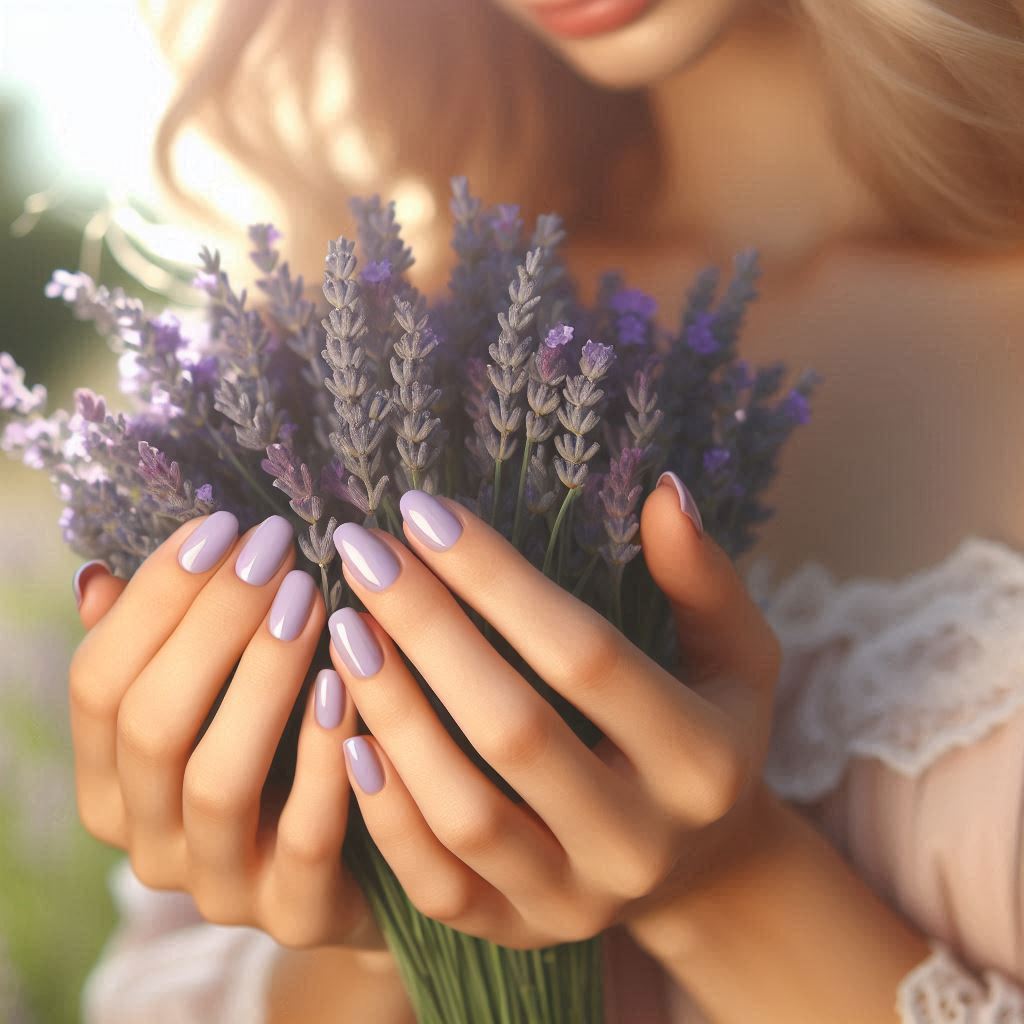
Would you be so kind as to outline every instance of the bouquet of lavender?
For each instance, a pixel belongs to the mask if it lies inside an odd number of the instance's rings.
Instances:
[[[323,277],[324,307],[310,300],[277,251],[280,234],[268,223],[248,229],[263,308],[247,308],[247,292],[235,293],[216,253],[204,248],[194,285],[209,296],[205,329],[185,331],[174,313],[148,314],[139,301],[75,273],[56,270],[45,294],[64,299],[120,352],[121,390],[131,398],[131,412],[114,414],[91,390],[76,390],[74,411],[45,414],[45,390],[25,388],[23,372],[6,353],[0,355],[2,448],[50,474],[65,506],[60,522],[65,541],[84,557],[102,559],[125,578],[185,519],[230,509],[245,530],[274,512],[292,519],[309,572],[319,581],[328,613],[349,601],[331,535],[341,521],[352,520],[402,535],[395,509],[402,492],[416,488],[453,497],[490,522],[539,568],[611,619],[635,643],[667,668],[677,663],[669,611],[639,555],[637,505],[667,465],[687,479],[709,533],[735,558],[754,543],[756,527],[772,513],[759,498],[776,471],[780,449],[796,424],[806,422],[817,375],[808,370],[784,394],[781,363],[753,369],[737,357],[737,340],[758,273],[754,252],[738,255],[733,277],[723,289],[713,268],[696,277],[680,323],[672,330],[656,324],[654,301],[612,271],[601,276],[595,303],[584,308],[559,256],[564,231],[556,214],[540,216],[527,240],[516,205],[483,206],[459,177],[451,179],[456,260],[447,295],[430,305],[405,277],[413,261],[390,202],[353,199],[359,245],[343,236],[328,244]],[[602,1020],[600,937],[541,950],[511,950],[456,931],[420,914],[405,895],[356,812],[342,854],[366,894],[423,1024],[491,1021],[572,1024]],[[592,723],[535,675],[510,646],[477,617],[478,626],[591,747],[602,736]],[[326,658],[326,633],[271,770],[287,786],[308,686]],[[421,677],[424,693],[465,754],[512,800],[521,798],[476,752]]]

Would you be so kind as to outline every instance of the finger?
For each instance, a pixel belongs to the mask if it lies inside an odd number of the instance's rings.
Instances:
[[[596,610],[578,600],[528,562],[504,537],[457,503],[410,490],[401,499],[406,535],[417,556],[452,590],[483,615],[547,683],[594,722],[649,784],[659,790],[671,789],[671,779],[700,778],[717,770],[727,724],[720,711],[645,655]],[[379,620],[403,648],[402,641],[378,615]],[[692,814],[702,816],[695,805]]]
[[[291,789],[269,841],[268,870],[262,871],[260,900],[264,922],[276,921],[273,934],[278,941],[291,946],[354,944],[358,922],[369,924],[372,915],[364,895],[341,859],[349,815],[350,786],[341,742],[358,731],[358,710],[347,697],[340,676],[332,669],[321,670],[310,692],[299,733],[294,780]],[[373,948],[387,948],[377,930]]]
[[[257,836],[262,792],[274,755],[310,665],[326,616],[323,600],[312,577],[303,570],[292,570],[283,578],[266,617],[246,647],[214,719],[188,761],[184,777],[184,825],[191,871],[207,876],[211,885],[251,876],[258,868]]]
[[[81,621],[88,631],[110,608],[127,585],[127,581],[119,579],[111,574],[109,567],[103,560],[93,560],[83,564],[75,573],[72,582],[72,588]]]
[[[334,534],[344,561],[344,574],[385,632],[414,663],[478,753],[520,794],[565,850],[574,868],[586,877],[611,870],[622,877],[633,878],[635,865],[646,857],[646,846],[663,815],[654,815],[635,782],[617,772],[583,744],[548,701],[523,679],[497,652],[463,612],[449,590],[397,541],[382,533],[373,533],[353,524],[345,524]],[[382,589],[375,591],[359,580],[360,572],[373,572],[374,561],[390,568],[390,582]],[[400,758],[399,745],[371,722],[369,707],[363,716],[393,757]],[[359,704],[361,692],[389,698],[385,688],[354,687],[354,698]],[[472,865],[504,891],[509,891],[482,865]],[[435,714],[411,716],[415,722],[432,721],[443,732]],[[411,787],[415,782],[404,762],[398,769]],[[433,825],[427,806],[419,804]],[[410,752],[425,748],[412,744]],[[486,781],[474,767],[474,776]]]
[[[332,657],[378,746],[385,748],[431,831],[446,849],[512,901],[532,921],[557,921],[558,912],[572,897],[567,856],[558,840],[527,806],[514,804],[484,776],[459,747],[438,718],[422,689],[408,670],[391,639],[370,616],[361,616],[352,609],[343,609],[331,616]],[[557,817],[560,830],[582,851],[578,836],[594,828],[577,805],[560,804]],[[487,715],[502,714],[479,693],[478,702]],[[600,764],[570,733],[568,740],[590,760]],[[530,688],[520,679],[516,685],[526,692]],[[467,736],[474,745],[478,742],[471,729]],[[466,631],[477,632],[467,620]],[[534,789],[543,788],[542,782],[534,781]]]
[[[69,668],[70,725],[74,755],[77,798],[82,823],[96,837],[123,847],[127,840],[125,812],[117,769],[116,750],[117,715],[126,691],[176,627],[198,593],[211,578],[237,537],[237,519],[226,511],[186,522],[150,555],[126,585],[102,574],[90,581],[77,580],[83,592],[82,619],[90,629],[74,653]],[[122,590],[112,605],[105,607],[105,599],[116,586]]]
[[[742,681],[765,703],[769,703],[777,674],[779,650],[775,636],[729,557],[704,530],[695,504],[684,484],[674,473],[665,473],[644,504],[641,516],[642,549],[652,577],[669,600],[676,623],[680,647],[688,672],[687,681],[699,686],[704,681],[728,676]]]
[[[348,773],[364,820],[380,852],[387,860],[413,905],[426,916],[464,932],[483,937],[499,932],[508,946],[525,936],[524,922],[508,897],[476,873],[440,840],[406,786],[400,773],[374,737],[358,735],[344,743]],[[531,870],[528,864],[520,868],[524,876]]]
[[[194,599],[178,625],[136,679],[121,702],[116,721],[116,763],[135,855],[138,849],[140,867],[150,866],[156,876],[163,866],[176,871],[186,855],[182,830],[183,787],[186,764],[213,704],[263,620],[282,581],[294,561],[291,526],[281,517],[273,516],[245,535]]]

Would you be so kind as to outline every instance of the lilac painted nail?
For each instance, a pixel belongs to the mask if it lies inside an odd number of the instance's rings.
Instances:
[[[371,795],[380,791],[384,785],[384,777],[381,765],[374,750],[364,737],[358,736],[343,741],[344,751],[353,774],[363,792]]]
[[[383,663],[383,655],[376,640],[362,618],[354,609],[346,607],[337,611],[330,617],[329,626],[333,644],[348,669],[356,676],[364,678],[374,675],[379,671]]]
[[[333,540],[343,562],[365,586],[376,591],[383,590],[397,579],[400,569],[398,561],[389,548],[372,533],[356,523],[344,523],[334,531]]]
[[[207,572],[217,564],[237,538],[238,530],[238,521],[232,513],[222,510],[213,513],[196,529],[188,537],[179,550],[178,559],[179,563],[186,571],[196,574]]]
[[[462,531],[462,526],[456,517],[435,498],[426,492],[418,490],[411,490],[404,493],[400,500],[400,507],[403,518],[418,539],[434,550],[443,551],[451,547],[458,539]]]
[[[287,520],[274,514],[262,522],[246,543],[238,557],[235,566],[236,575],[243,581],[255,586],[263,586],[276,574],[293,541],[293,530]]]
[[[690,519],[693,523],[699,536],[704,532],[701,516],[697,505],[690,492],[679,477],[673,471],[667,471],[662,473],[658,480],[658,485],[667,480],[676,489],[681,509]]]
[[[268,616],[268,627],[271,634],[276,638],[283,641],[291,641],[301,633],[307,621],[316,591],[316,584],[310,575],[302,570],[292,570],[283,579],[276,594]]]
[[[339,675],[332,669],[325,669],[320,671],[316,679],[314,699],[316,720],[321,727],[330,730],[340,725],[344,716],[345,700],[344,685]]]
[[[81,606],[84,587],[89,578],[96,574],[97,570],[102,569],[109,573],[111,572],[109,565],[104,560],[90,560],[79,567],[72,577],[72,587],[77,607]]]

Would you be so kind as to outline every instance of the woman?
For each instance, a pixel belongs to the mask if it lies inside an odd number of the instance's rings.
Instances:
[[[347,786],[414,902],[458,928],[515,946],[553,936],[558,856],[567,853],[574,884],[562,939],[607,929],[609,1017],[621,1021],[1024,1020],[1024,910],[1019,887],[1024,706],[1024,465],[1017,455],[1024,348],[1016,342],[1024,306],[1024,13],[1017,2],[634,0],[291,4],[226,3],[160,136],[162,168],[173,133],[194,113],[294,204],[287,229],[302,270],[316,282],[326,225],[344,219],[344,192],[362,190],[341,128],[317,123],[314,87],[348,53],[351,95],[383,194],[415,174],[440,202],[452,172],[464,172],[491,197],[522,199],[525,214],[555,208],[568,219],[567,262],[585,284],[619,265],[675,318],[692,271],[755,243],[767,270],[745,334],[747,356],[772,355],[824,374],[814,425],[792,444],[748,584],[761,609],[704,534],[684,482],[670,475],[645,504],[641,528],[649,567],[676,608],[681,640],[701,668],[688,688],[671,687],[562,595],[552,595],[464,509],[414,498],[405,512],[407,547],[352,529],[336,538],[348,578],[372,614],[331,619],[333,663],[308,707],[295,789],[275,826],[281,860],[253,860],[261,764],[276,742],[259,678],[301,679],[307,645],[325,624],[318,602],[296,616],[283,588],[294,553],[273,522],[240,539],[230,525],[186,524],[127,586],[92,568],[75,583],[88,633],[73,663],[71,690],[82,819],[93,834],[128,851],[133,872],[115,876],[124,923],[91,978],[85,1001],[91,1021],[178,1019],[299,1021],[411,1019],[395,971],[358,898],[336,872]],[[427,678],[470,718],[475,712],[458,683],[467,664],[502,678],[465,631],[450,591],[497,618],[553,683],[621,727],[589,762],[550,729],[541,744],[488,733],[535,815],[507,816],[443,750],[426,714],[395,715],[410,694],[393,645],[429,663],[442,640],[459,654]],[[162,723],[190,721],[244,651],[248,659],[196,755]],[[308,120],[290,157],[260,96],[293,82]],[[565,654],[564,636],[543,621],[575,630],[576,648],[614,657],[613,687]],[[497,559],[511,584],[501,609],[478,568]],[[487,695],[535,725],[514,679]],[[418,268],[424,291],[444,286],[440,257]],[[354,736],[357,709],[376,739],[340,745]],[[571,850],[573,828],[593,848]],[[409,626],[427,608],[430,629]]]

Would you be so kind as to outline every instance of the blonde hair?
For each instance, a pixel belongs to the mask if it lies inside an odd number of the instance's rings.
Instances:
[[[166,53],[182,64],[179,89],[160,121],[154,153],[158,175],[173,196],[204,218],[227,225],[215,208],[183,190],[172,165],[171,146],[184,127],[193,124],[259,177],[280,197],[294,263],[302,270],[319,270],[327,238],[352,230],[347,197],[377,192],[389,199],[411,178],[426,187],[438,212],[447,209],[450,175],[463,172],[484,200],[518,202],[528,225],[537,213],[557,209],[574,239],[627,229],[663,172],[658,142],[645,91],[606,91],[582,78],[488,0],[366,0],[220,0],[201,46],[185,61],[180,43],[195,0],[171,0],[157,31]],[[1024,0],[790,0],[790,8],[819,42],[838,139],[845,155],[912,237],[983,246],[1024,240]],[[281,96],[292,91],[290,131],[278,120]],[[373,172],[359,173],[357,137],[369,153]],[[447,217],[436,216],[434,230],[448,230]]]

